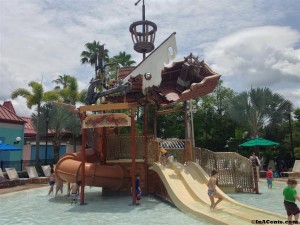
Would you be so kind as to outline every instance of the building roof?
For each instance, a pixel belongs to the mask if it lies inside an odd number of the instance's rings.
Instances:
[[[31,121],[31,118],[24,117],[20,117],[25,121],[26,121],[24,132],[24,136],[27,137],[35,136],[36,134],[36,133]]]
[[[5,107],[15,114],[16,114],[16,113],[11,101],[4,101],[3,106]]]
[[[17,116],[13,107],[11,103],[7,103],[5,104],[9,107],[12,107],[12,110],[11,110],[7,108],[3,105],[0,104],[0,122],[13,123],[23,124],[26,123],[21,117]]]

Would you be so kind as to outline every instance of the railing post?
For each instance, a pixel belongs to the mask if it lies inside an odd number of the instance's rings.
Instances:
[[[191,150],[191,141],[189,140],[185,140],[185,161],[192,161]]]
[[[160,141],[155,140],[157,141],[154,141],[155,155],[155,162],[159,162],[160,153],[159,142]]]
[[[20,169],[20,171],[23,171],[23,160],[20,160],[21,164]]]
[[[0,163],[0,167],[3,171],[4,168],[3,167],[3,161],[1,159]]]

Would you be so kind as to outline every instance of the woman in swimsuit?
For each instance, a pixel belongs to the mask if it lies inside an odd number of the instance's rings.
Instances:
[[[207,185],[208,187],[208,195],[210,199],[211,203],[210,209],[212,209],[213,210],[216,206],[218,204],[223,200],[223,198],[216,190],[216,184],[218,173],[216,170],[213,170],[211,174],[211,178],[209,180]],[[216,203],[214,202],[214,198],[218,198],[218,199]]]

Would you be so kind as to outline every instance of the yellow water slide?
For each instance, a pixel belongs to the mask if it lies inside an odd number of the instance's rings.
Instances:
[[[177,162],[172,162],[165,166],[155,163],[152,168],[160,177],[173,203],[182,211],[188,214],[191,214],[199,218],[201,218],[209,222],[217,224],[236,224],[236,225],[256,223],[256,220],[260,221],[264,220],[277,221],[284,221],[287,219],[285,216],[246,205],[238,202],[232,199],[218,188],[217,191],[223,196],[224,200],[217,207],[214,211],[210,211],[210,201],[206,191],[208,191],[207,184],[209,177],[201,167],[197,164],[189,161],[186,166],[183,165]]]
[[[97,152],[92,149],[86,149],[85,177],[85,184],[89,186],[107,187],[116,190],[120,188],[122,184],[123,180],[123,170],[120,166],[116,165],[112,166],[104,165],[100,165],[98,161],[99,157],[97,156]],[[76,182],[81,179],[82,167],[82,156],[81,152],[77,153],[65,154],[58,162],[55,167],[55,171],[56,179],[62,181],[70,182],[72,183]]]

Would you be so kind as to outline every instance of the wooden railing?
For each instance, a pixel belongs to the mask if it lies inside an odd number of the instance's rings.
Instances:
[[[193,148],[193,157],[194,161],[198,162],[205,171],[210,175],[212,170],[215,169],[219,172],[218,181],[218,185],[221,187],[233,187],[236,192],[253,192],[254,188],[253,168],[250,160],[234,152],[213,152],[209,150],[202,148]]]
[[[131,136],[129,135],[122,135],[120,136],[116,135],[112,135],[107,137],[107,143],[108,148],[107,155],[107,160],[130,159],[131,159]],[[145,156],[145,140],[144,136],[136,136],[135,138],[136,152],[136,159],[143,159]],[[148,143],[151,143],[153,139],[153,135],[150,135],[147,137]]]
[[[190,140],[166,139],[168,140],[156,139],[152,136],[148,136],[147,151],[145,151],[145,140],[144,136],[135,136],[136,152],[136,159],[144,159],[147,152],[148,164],[150,166],[155,162],[159,161],[160,150],[162,147],[166,149],[169,155],[177,156],[176,160],[181,163],[184,163],[188,161],[193,161],[199,163],[210,176],[212,170],[215,169],[219,171],[218,185],[221,187],[229,187],[233,188],[235,192],[252,192],[254,189],[254,182],[252,165],[250,160],[234,152],[213,152],[209,150],[201,148],[191,148]],[[108,137],[107,142],[107,146],[109,146],[107,153],[107,160],[127,159],[131,159],[131,135],[123,135],[121,136],[113,135]]]

